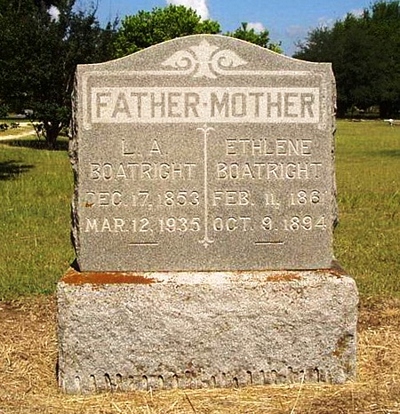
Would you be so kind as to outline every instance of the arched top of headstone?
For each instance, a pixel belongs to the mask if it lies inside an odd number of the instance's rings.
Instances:
[[[99,71],[106,70],[112,70],[145,72],[153,76],[180,76],[191,77],[197,80],[206,80],[219,79],[225,76],[250,76],[287,75],[289,70],[292,76],[297,73],[304,76],[318,72],[331,73],[331,63],[318,63],[302,61],[280,54],[245,41],[227,36],[202,34],[178,38],[158,44],[124,57],[104,63],[79,66],[94,68]]]

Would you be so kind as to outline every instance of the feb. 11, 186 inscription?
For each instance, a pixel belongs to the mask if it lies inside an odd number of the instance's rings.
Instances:
[[[78,66],[74,118],[75,126],[71,149],[75,174],[74,221],[73,232],[80,270],[179,271],[297,269],[330,267],[332,259],[332,234],[335,217],[335,192],[333,154],[334,81],[329,65],[300,62],[232,38],[202,35],[179,39],[159,45],[122,59],[101,64]]]

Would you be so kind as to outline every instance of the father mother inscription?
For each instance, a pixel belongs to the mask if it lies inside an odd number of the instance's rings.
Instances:
[[[74,236],[80,270],[96,271],[140,271],[308,269],[329,268],[332,262],[332,234],[335,218],[335,193],[333,155],[334,80],[329,64],[310,64],[271,54],[267,60],[257,48],[258,59],[251,55],[252,48],[242,42],[232,43],[231,39],[204,36],[180,46],[173,42],[166,42],[162,48],[140,52],[128,58],[103,64],[78,66],[75,122],[78,127],[74,138],[76,183]]]

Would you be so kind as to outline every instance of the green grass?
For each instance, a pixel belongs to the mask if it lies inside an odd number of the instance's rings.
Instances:
[[[339,121],[338,126],[336,155],[338,195],[340,222],[335,234],[335,253],[342,266],[356,279],[362,297],[400,296],[400,127],[391,128],[383,122],[358,122]],[[0,271],[0,299],[12,299],[24,295],[50,293],[54,291],[56,283],[75,256],[70,243],[70,201],[72,194],[72,175],[66,151],[50,151],[32,148],[41,144],[34,140],[20,140],[20,146],[12,146],[0,140],[0,224],[1,228]]]
[[[345,268],[356,280],[360,293],[364,296],[400,296],[400,127],[390,127],[382,122],[367,122],[355,123],[343,121],[338,123],[336,146],[336,155],[337,181],[340,223],[335,233],[335,250],[337,258]]]
[[[28,147],[41,144],[34,140],[21,140],[19,146],[11,146],[6,142],[0,142],[0,228],[1,232],[0,253],[0,299],[11,299],[24,295],[54,292],[56,282],[67,268],[74,256],[69,239],[70,223],[70,202],[72,191],[72,175],[66,151],[50,151]]]

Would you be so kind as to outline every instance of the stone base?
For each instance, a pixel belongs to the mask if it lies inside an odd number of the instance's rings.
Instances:
[[[59,386],[67,393],[92,393],[105,390],[123,390],[173,388],[227,387],[260,384],[320,381],[334,383],[342,383],[356,375],[356,328],[358,295],[354,280],[336,270],[280,272],[276,271],[260,272],[111,273],[78,272],[70,268],[58,285]]]

